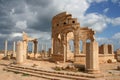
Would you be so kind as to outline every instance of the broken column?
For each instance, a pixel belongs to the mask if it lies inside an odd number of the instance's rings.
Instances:
[[[18,41],[17,43],[17,47],[16,58],[16,63],[19,64],[23,63],[24,58],[23,55],[24,52],[23,47],[23,42],[22,41]]]
[[[90,59],[86,61],[90,64],[86,64],[89,66],[85,69],[89,72],[87,73],[99,73],[100,72],[99,69],[99,64],[98,51],[98,43],[95,41],[94,41],[90,43],[90,52],[89,56],[87,55],[86,54],[86,58]]]

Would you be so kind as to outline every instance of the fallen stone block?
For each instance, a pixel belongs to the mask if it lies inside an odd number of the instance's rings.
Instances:
[[[110,59],[106,62],[110,63],[114,63],[118,61],[115,59]]]

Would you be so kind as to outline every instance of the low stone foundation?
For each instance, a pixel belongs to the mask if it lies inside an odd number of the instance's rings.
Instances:
[[[114,54],[105,54],[107,55],[103,54],[99,54],[99,62],[100,64],[105,63],[109,62],[107,61],[110,60],[115,59]],[[86,58],[85,59],[86,55],[84,54],[79,54],[74,56],[76,57],[70,60],[75,60],[75,63],[85,64]],[[64,56],[61,54],[56,54],[52,55],[52,60],[55,61],[63,61],[64,60]],[[69,60],[69,59],[68,58],[68,60]]]
[[[61,54],[53,54],[52,57],[52,61],[63,61],[64,60],[64,56]]]
[[[117,61],[120,62],[120,54],[117,54],[116,57]]]
[[[99,62],[100,64],[105,63],[109,62],[108,61],[108,60],[113,59],[115,59],[114,54],[109,54],[103,55],[105,54],[99,54]],[[86,59],[85,58],[85,54],[80,54],[75,56],[76,60],[75,58],[76,61],[74,62],[77,63],[85,64]]]

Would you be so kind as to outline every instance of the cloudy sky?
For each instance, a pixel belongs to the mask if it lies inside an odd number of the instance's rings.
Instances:
[[[30,35],[28,36],[34,37],[39,39],[39,43],[46,43],[49,45],[50,45],[51,39],[51,21],[53,16],[61,12],[66,11],[69,13],[70,13],[79,20],[81,27],[83,27],[87,26],[90,28],[91,28],[96,31],[96,39],[99,43],[100,44],[107,43],[107,44],[111,43],[114,44],[115,49],[120,48],[120,0],[0,0],[0,49],[3,49],[4,41],[7,40],[8,40],[9,46],[11,49],[10,45],[11,45],[13,41],[21,40],[22,38],[22,32],[24,31]]]

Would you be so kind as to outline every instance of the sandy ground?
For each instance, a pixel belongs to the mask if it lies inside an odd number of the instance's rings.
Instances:
[[[12,72],[9,72],[3,71],[3,67],[5,66],[0,66],[0,80],[46,80],[44,79],[32,76],[25,76],[22,74],[16,74]]]
[[[47,80],[42,78],[41,78],[28,75],[26,76],[22,74],[18,74],[11,72],[4,71],[3,68],[6,66],[0,65],[0,80]],[[3,63],[7,64],[10,62],[6,61],[1,61],[0,59],[0,64],[5,64]]]
[[[0,80],[46,80],[48,79],[38,78],[40,77],[28,76],[30,75],[25,76],[22,74],[18,74],[11,72],[4,71],[3,69],[5,66],[1,64],[8,64],[14,61],[0,60]],[[109,63],[105,64],[100,64],[100,66],[101,72],[107,75],[108,74],[112,74],[112,76],[110,76],[98,79],[93,79],[96,80],[120,80],[120,75],[120,71],[114,69],[117,69],[117,66],[120,65],[120,63],[113,63],[107,64]],[[55,66],[57,64],[46,61],[35,61],[27,60],[27,62],[22,65],[29,66],[33,66],[33,64],[37,64],[41,69],[52,70],[51,68]],[[119,75],[116,76],[115,74],[119,74]]]

